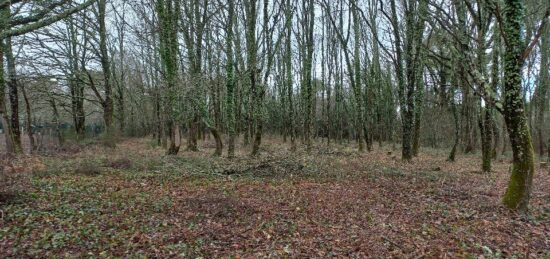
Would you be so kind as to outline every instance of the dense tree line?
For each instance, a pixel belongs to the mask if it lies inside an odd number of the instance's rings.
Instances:
[[[483,171],[490,172],[492,160],[510,148],[513,154],[512,174],[504,202],[509,208],[527,209],[535,164],[534,144],[542,160],[550,147],[548,113],[549,100],[550,4],[546,1],[522,0],[342,0],[338,1],[318,0],[163,0],[15,1],[0,2],[0,56],[4,65],[0,75],[0,105],[0,115],[9,152],[22,152],[21,129],[25,129],[34,149],[32,125],[44,117],[55,125],[69,121],[77,139],[86,138],[86,125],[100,113],[106,142],[115,146],[117,136],[153,136],[157,144],[165,147],[169,155],[178,154],[184,136],[188,151],[197,151],[201,140],[211,133],[216,144],[215,155],[221,156],[226,146],[228,157],[234,157],[237,143],[248,147],[252,156],[260,155],[263,135],[280,134],[293,153],[301,145],[310,153],[315,143],[355,142],[359,152],[372,151],[375,145],[400,144],[403,161],[410,161],[421,153],[421,146],[450,147],[449,161],[454,161],[459,152],[470,153],[480,147]],[[57,126],[56,133],[62,144],[63,135]]]

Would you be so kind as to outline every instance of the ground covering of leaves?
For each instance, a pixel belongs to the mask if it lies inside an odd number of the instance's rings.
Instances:
[[[92,145],[80,151],[39,156],[7,157],[2,160],[4,174],[18,181],[19,191],[0,200],[0,256],[13,258],[65,256],[86,257],[200,257],[207,258],[230,257],[237,258],[278,257],[375,257],[420,258],[425,257],[550,258],[550,173],[538,168],[528,216],[513,213],[499,205],[508,177],[509,162],[506,158],[498,159],[491,174],[478,173],[479,159],[473,155],[462,155],[456,163],[445,162],[445,150],[426,150],[412,163],[401,162],[389,146],[362,154],[355,152],[352,145],[317,145],[309,155],[301,151],[293,154],[288,151],[287,145],[276,139],[265,140],[262,157],[252,159],[247,157],[244,149],[239,149],[238,158],[232,160],[210,157],[214,144],[204,144],[199,152],[183,152],[176,157],[163,157],[163,150],[152,145],[148,139],[133,139],[120,142],[115,149]]]

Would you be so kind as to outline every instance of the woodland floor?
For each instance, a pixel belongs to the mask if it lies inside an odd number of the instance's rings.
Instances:
[[[446,150],[423,149],[421,155],[412,163],[402,163],[389,146],[359,155],[351,144],[346,146],[317,144],[310,155],[302,151],[292,154],[280,139],[264,140],[262,157],[254,159],[247,157],[244,149],[239,149],[239,157],[233,160],[210,157],[214,147],[210,142],[203,143],[200,152],[181,152],[177,157],[165,157],[162,149],[153,146],[150,139],[131,139],[120,142],[114,150],[93,144],[46,155],[3,158],[5,181],[4,192],[0,199],[0,257],[98,256],[103,257],[240,257],[250,258],[265,257],[396,257],[400,258],[513,257],[550,258],[550,173],[545,169],[538,169],[532,194],[530,216],[516,215],[499,205],[508,179],[508,159],[500,159],[495,162],[493,173],[483,174],[478,171],[480,161],[477,155],[461,155],[456,163],[445,162]]]

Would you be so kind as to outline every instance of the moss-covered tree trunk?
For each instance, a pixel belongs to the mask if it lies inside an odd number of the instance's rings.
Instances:
[[[246,48],[247,54],[246,58],[248,78],[248,82],[251,92],[251,102],[249,106],[250,119],[251,121],[249,125],[249,136],[254,138],[253,139],[251,154],[253,156],[258,156],[261,142],[261,133],[263,128],[261,114],[262,116],[262,87],[259,83],[257,78],[258,72],[258,62],[257,58],[258,54],[258,49],[256,36],[257,14],[257,0],[245,0],[243,2],[245,11],[246,27]]]
[[[227,58],[226,71],[226,91],[227,89],[226,100],[227,128],[229,137],[228,142],[228,157],[232,159],[235,155],[236,120],[235,99],[235,82],[234,63],[233,40],[234,36],[233,29],[233,22],[235,18],[235,9],[234,0],[228,0],[228,14],[226,32],[226,54]]]
[[[487,102],[482,105],[481,96],[478,101],[480,109],[478,118],[479,128],[481,135],[482,164],[481,168],[483,172],[490,172],[491,170],[492,154],[491,156],[493,131],[492,124],[492,104]],[[477,28],[477,36],[476,40],[477,44],[477,63],[478,71],[481,77],[485,78],[487,74],[486,48],[487,24],[491,22],[491,19],[488,15],[488,13],[483,5],[479,5],[477,13],[477,18],[475,23]],[[485,84],[486,90],[487,92],[494,93],[493,84]],[[497,39],[499,34],[494,35]],[[480,85],[479,89],[485,85]],[[498,44],[498,40],[494,41]]]
[[[542,159],[546,150],[545,149],[545,129],[548,130],[545,126],[545,113],[548,108],[548,90],[550,87],[550,76],[548,70],[550,66],[550,24],[546,23],[541,36],[541,44],[540,46],[541,50],[540,54],[541,62],[539,76],[539,84],[535,91],[535,103],[536,107],[535,120],[536,137],[539,154]],[[550,4],[546,5],[550,7]]]
[[[376,119],[376,123],[372,130],[377,131],[370,134],[372,135],[376,134],[377,140],[379,144],[379,147],[382,147],[384,139],[384,133],[388,133],[388,129],[387,125],[383,125],[384,117],[384,104],[385,100],[384,85],[382,74],[380,52],[379,41],[379,37],[377,29],[371,30],[373,40],[372,41],[372,50],[373,54],[372,61],[372,65],[371,69],[373,78],[373,84],[372,86],[376,92],[375,106]],[[377,12],[374,12],[371,8],[369,19],[370,23],[373,28],[377,28]],[[377,1],[373,0],[368,4],[372,5],[372,8],[376,8],[376,2]]]
[[[158,0],[155,6],[160,27],[159,38],[160,44],[159,48],[160,54],[160,58],[162,63],[163,79],[166,90],[165,91],[166,99],[165,97],[164,111],[166,114],[166,124],[169,135],[169,141],[168,148],[166,152],[167,155],[175,155],[179,152],[180,144],[179,126],[175,120],[176,114],[175,115],[176,90],[178,66],[177,26],[177,11],[176,4],[171,0]]]
[[[491,146],[492,140],[492,134],[491,119],[492,113],[491,108],[487,107],[482,107],[479,118],[479,126],[481,134],[482,161],[482,172],[491,172],[492,150]]]
[[[270,25],[269,2],[264,1],[263,10],[263,28],[264,34],[263,49],[264,59],[261,65],[264,65],[264,76],[262,81],[259,75],[261,70],[258,58],[258,40],[256,34],[257,11],[256,8],[258,0],[245,0],[246,27],[247,63],[248,67],[249,79],[252,100],[251,101],[251,118],[252,122],[250,130],[250,135],[252,138],[252,148],[251,155],[255,156],[259,154],[263,133],[265,114],[264,100],[267,86],[273,61],[273,53],[272,30],[268,29]]]
[[[505,0],[503,29],[506,45],[506,52],[504,56],[504,116],[509,135],[511,146],[513,153],[513,162],[511,170],[511,175],[507,189],[503,199],[504,205],[515,210],[526,211],[528,207],[534,172],[534,152],[526,116],[522,92],[522,74],[524,43],[522,36],[523,17],[524,13],[522,0]]]
[[[421,136],[422,132],[421,131],[422,113],[423,109],[424,91],[425,91],[424,87],[424,83],[422,69],[418,69],[421,71],[417,72],[416,90],[415,101],[414,124],[413,139],[413,143],[412,148],[413,156],[417,157],[419,153],[420,147]]]
[[[402,102],[404,103],[403,108],[402,123],[403,131],[402,158],[405,160],[410,160],[413,158],[415,151],[413,146],[414,142],[415,113],[417,112],[420,117],[420,111],[415,108],[418,99],[423,97],[417,93],[422,87],[418,85],[422,82],[423,64],[421,52],[422,52],[423,34],[425,26],[425,19],[427,18],[428,4],[428,0],[418,0],[420,1],[409,2],[408,10],[405,12],[406,26],[405,60],[406,68],[406,86]],[[418,128],[418,135],[420,132],[420,128]]]
[[[458,53],[456,53],[456,63],[452,66],[456,66],[457,74],[456,80],[460,87],[462,95],[462,100],[460,109],[460,113],[462,118],[461,130],[462,138],[461,142],[464,146],[464,153],[469,153],[474,151],[475,147],[475,120],[474,116],[475,112],[475,99],[469,86],[466,75],[469,68],[465,66],[468,61],[466,55],[470,38],[467,31],[467,20],[466,5],[464,1],[460,0],[453,0],[453,5],[456,10],[457,22],[457,35],[456,48]]]
[[[111,71],[109,53],[107,43],[106,13],[106,0],[98,0],[98,12],[99,34],[99,41],[101,68],[102,66],[104,81],[104,97],[102,107],[103,105],[103,114],[105,125],[107,140],[108,145],[113,146],[115,145],[114,140],[112,136],[114,133],[113,123],[114,105],[112,96],[112,92]]]
[[[401,120],[403,125],[407,123],[405,116],[406,107],[405,102],[405,84],[406,84],[404,75],[403,54],[401,43],[401,35],[399,25],[398,15],[395,0],[390,1],[391,14],[391,18],[392,32],[394,37],[395,53],[396,58],[395,63],[396,78],[397,82],[398,96]],[[407,133],[408,128],[406,126],[402,126],[402,159],[406,160],[410,160],[412,156],[409,151],[410,151],[410,137]]]
[[[292,25],[293,15],[291,2],[290,0],[286,0],[285,7],[285,48],[284,55],[285,77],[285,87],[287,91],[286,96],[287,94],[288,116],[288,122],[287,122],[290,139],[291,151],[296,151],[296,134],[294,118],[293,90],[292,67],[292,51],[291,47],[292,39],[291,41],[292,33]]]
[[[7,110],[7,106],[5,96],[5,92],[6,80],[3,65],[0,69],[0,118],[5,136],[6,146],[8,153],[15,153],[14,141],[9,116]],[[4,5],[0,7],[0,32],[3,32],[8,29],[8,25],[9,21],[10,13],[9,5]],[[4,41],[0,37],[0,64],[4,64]]]
[[[313,64],[314,36],[314,1],[310,0],[302,2],[302,7],[305,13],[302,18],[301,25],[303,39],[301,48],[302,52],[302,80],[301,84],[304,122],[303,136],[307,151],[310,152],[312,145],[312,134],[315,114],[314,111],[314,90],[312,74]]]
[[[13,54],[12,45],[12,40],[9,36],[5,41],[5,55],[7,66],[8,77],[7,84],[9,90],[8,94],[10,102],[11,114],[10,122],[11,134],[13,142],[14,151],[17,153],[22,153],[21,136],[19,117],[19,101],[18,84],[16,68],[15,58]]]
[[[414,105],[413,109],[414,111],[414,120],[412,146],[412,155],[416,157],[419,153],[420,145],[422,116],[424,101],[424,92],[425,90],[423,74],[424,76],[424,67],[426,55],[424,55],[423,39],[423,35],[425,28],[425,22],[428,17],[428,0],[420,0],[417,4],[417,13],[414,22],[414,33],[413,37],[414,45],[414,53],[413,60],[414,76],[410,79],[414,81]]]
[[[79,67],[79,58],[78,47],[79,45],[76,27],[73,18],[69,17],[66,22],[68,33],[68,40],[67,47],[69,53],[68,60],[70,68],[70,75],[69,84],[71,99],[71,108],[76,135],[79,139],[83,139],[85,136],[85,117],[86,117],[84,109],[84,85],[81,81]]]
[[[364,147],[363,140],[367,144],[366,133],[367,131],[365,121],[365,109],[364,96],[361,89],[362,82],[361,78],[360,55],[360,43],[362,35],[362,31],[360,25],[359,9],[358,5],[355,1],[352,7],[353,27],[354,38],[353,61],[353,67],[354,71],[352,75],[350,71],[350,76],[353,77],[350,81],[351,82],[356,105],[356,117],[358,140],[358,146],[359,152],[364,152]]]

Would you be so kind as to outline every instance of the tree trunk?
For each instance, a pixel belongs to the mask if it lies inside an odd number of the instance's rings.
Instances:
[[[427,14],[428,4],[427,0],[420,0],[416,2],[417,4],[417,10],[411,10],[405,11],[406,27],[406,36],[407,44],[405,44],[405,52],[406,78],[407,82],[405,92],[402,100],[403,104],[403,133],[402,158],[407,161],[412,159],[414,152],[413,146],[415,107],[416,93],[419,87],[417,84],[421,82],[421,77],[423,70],[423,63],[421,54],[423,41],[423,35]],[[415,5],[409,2],[409,9]]]
[[[536,137],[538,144],[539,154],[541,158],[544,156],[545,148],[545,139],[544,135],[545,127],[545,113],[547,109],[548,105],[547,97],[548,95],[548,90],[550,87],[550,76],[548,71],[548,67],[550,67],[550,24],[546,23],[541,36],[541,52],[540,56],[541,60],[541,63],[539,75],[539,84],[535,91],[535,103],[536,107],[535,120]]]
[[[189,124],[188,136],[187,141],[187,151],[197,152],[198,150],[198,145],[197,143],[199,135],[199,122],[198,115],[194,115],[193,119],[192,120]]]
[[[307,153],[311,151],[313,134],[312,130],[314,122],[314,94],[312,78],[314,41],[313,43],[314,10],[313,1],[302,1],[304,13],[301,25],[303,38],[303,45],[301,46],[302,54],[302,80],[301,84],[302,88],[302,99],[304,110],[304,124],[303,135]]]
[[[228,143],[228,157],[231,158],[235,157],[235,148],[236,126],[235,94],[235,82],[234,63],[233,40],[234,36],[233,29],[233,24],[235,17],[234,10],[235,12],[234,0],[228,0],[228,18],[226,30],[227,35],[226,38],[226,52],[227,57],[226,72],[227,76],[226,83],[227,92],[226,96],[227,122],[227,127],[229,136]]]
[[[451,110],[452,109],[454,121],[454,142],[448,158],[449,161],[454,162],[456,159],[456,154],[459,143],[460,135],[460,128],[458,112],[456,105],[453,100],[452,106]]]
[[[522,96],[522,85],[523,47],[524,45],[522,37],[523,17],[524,13],[522,0],[507,0],[505,3],[504,22],[503,26],[507,43],[504,58],[504,115],[510,139],[513,155],[512,174],[504,197],[503,202],[507,207],[515,210],[526,211],[528,207],[534,172],[534,153],[530,134],[524,107],[524,102]]]
[[[33,133],[32,124],[32,111],[31,109],[29,100],[24,86],[22,84],[21,86],[22,94],[24,99],[27,116],[26,120],[26,124],[27,134],[29,139],[30,145],[30,153],[32,154],[36,149],[36,145]]]
[[[169,146],[166,153],[168,155],[177,155],[179,151],[181,145],[181,141],[179,125],[178,125],[172,121],[170,121],[168,125],[170,132],[169,136],[170,140],[169,142]]]
[[[349,81],[352,85],[353,93],[355,98],[356,106],[356,111],[357,117],[356,117],[358,140],[359,147],[358,145],[359,152],[364,152],[364,146],[363,142],[368,143],[366,136],[367,131],[365,123],[365,110],[364,105],[363,94],[361,90],[361,80],[360,57],[360,44],[361,38],[360,19],[358,11],[358,6],[355,1],[352,10],[353,23],[354,43],[354,59],[353,63],[354,67],[354,72],[349,74],[352,77],[356,77]]]
[[[167,0],[158,0],[155,7],[161,29],[159,33],[159,39],[160,45],[159,50],[162,63],[163,80],[166,86],[166,100],[164,103],[164,111],[165,121],[162,125],[168,128],[161,131],[167,130],[169,134],[169,142],[167,154],[172,155],[176,155],[179,151],[181,144],[179,125],[176,120],[175,107],[177,96],[178,60],[177,21],[179,7],[177,1]]]
[[[5,41],[6,52],[5,52],[7,64],[8,76],[7,85],[9,89],[9,93],[8,94],[10,102],[11,114],[10,122],[12,138],[13,142],[14,149],[16,153],[22,153],[21,136],[19,117],[19,104],[18,85],[16,69],[15,58],[13,54],[11,37],[8,37]]]
[[[286,0],[285,11],[285,18],[286,22],[285,31],[285,50],[284,54],[285,76],[285,81],[287,93],[288,107],[288,123],[287,121],[289,136],[290,134],[290,148],[292,152],[296,151],[296,138],[294,120],[293,88],[292,79],[292,52],[291,48],[292,26],[292,8],[290,0]]]
[[[498,26],[495,26],[493,36],[494,42],[493,46],[492,59],[491,91],[496,92],[499,90],[498,88],[501,83],[500,80],[500,61],[501,37]],[[499,134],[494,115],[492,113],[490,118],[490,124],[491,130],[493,134],[493,139],[491,155],[492,159],[496,159],[497,155],[497,147],[499,143]]]
[[[213,155],[216,156],[221,156],[223,151],[223,144],[222,137],[218,129],[214,127],[209,126],[208,128],[215,140],[216,146],[215,151]]]
[[[107,44],[107,40],[106,23],[105,19],[106,17],[106,0],[98,0],[98,12],[99,34],[100,56],[101,64],[103,72],[104,80],[104,102],[103,104],[104,114],[103,114],[107,139],[107,144],[110,146],[114,146],[115,144],[112,134],[114,134],[112,125],[113,119],[114,108],[112,96],[112,90],[111,75],[109,55]]]
[[[491,118],[492,114],[491,109],[487,107],[482,107],[479,117],[479,126],[481,134],[481,141],[482,141],[481,145],[482,151],[482,172],[490,172],[491,170],[492,151],[491,147],[492,139],[492,135]]]
[[[253,141],[251,156],[258,156],[261,142],[262,130],[262,120],[263,122],[262,114],[263,90],[261,85],[257,81],[258,68],[257,59],[257,45],[256,34],[257,12],[257,0],[246,0],[244,2],[246,21],[246,39],[247,61],[247,69],[252,98],[250,108],[251,108],[252,132],[250,132],[250,136],[254,136]]]
[[[55,134],[58,140],[58,142],[59,146],[63,146],[64,142],[64,139],[61,130],[61,126],[60,117],[57,106],[56,102],[53,96],[49,96],[49,101],[52,108],[53,114],[53,123],[55,126]]]
[[[14,144],[13,136],[11,127],[10,123],[10,119],[8,115],[7,110],[5,99],[5,87],[6,83],[4,69],[0,67],[0,118],[3,128],[5,136],[6,145],[7,153],[15,153],[16,151]],[[4,64],[4,42],[0,39],[0,64]],[[7,9],[0,9],[0,27],[7,17],[5,13]],[[0,28],[1,32],[4,28]],[[9,8],[7,11],[9,12]]]
[[[79,44],[78,40],[77,31],[75,27],[73,18],[69,18],[66,23],[68,28],[68,51],[69,53],[68,60],[70,67],[70,78],[68,83],[70,88],[71,100],[71,109],[75,131],[78,139],[83,139],[85,136],[85,122],[84,99],[84,86],[80,79],[80,75],[81,71],[79,70],[78,49]]]
[[[416,157],[418,156],[420,147],[421,131],[421,121],[423,107],[424,91],[424,83],[422,69],[419,70],[421,71],[417,71],[417,78],[415,102],[414,126],[413,139],[413,144],[412,148],[413,156]],[[420,59],[424,57],[420,57]]]

